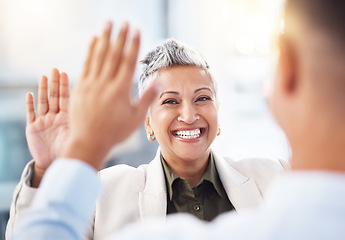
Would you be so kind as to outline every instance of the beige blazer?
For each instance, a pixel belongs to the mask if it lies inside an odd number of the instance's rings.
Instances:
[[[97,203],[94,218],[87,231],[86,239],[104,239],[112,233],[128,223],[139,221],[143,222],[153,218],[158,218],[165,219],[167,206],[167,194],[163,169],[160,160],[160,152],[158,148],[156,156],[149,164],[142,165],[136,168],[125,165],[117,165],[103,170],[99,172],[100,179],[103,184],[103,193]],[[216,167],[220,178],[227,194],[234,207],[239,214],[246,210],[259,206],[263,201],[263,194],[271,182],[281,175],[289,168],[286,162],[278,159],[256,158],[248,158],[237,161],[227,158],[222,158],[213,152]],[[32,177],[32,172],[33,162],[30,162],[23,172],[22,178],[14,193],[6,234],[7,238],[11,235],[13,227],[17,222],[20,217],[26,210],[30,204],[36,190],[30,187],[30,181]]]

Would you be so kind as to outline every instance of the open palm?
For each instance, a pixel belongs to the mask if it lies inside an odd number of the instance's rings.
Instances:
[[[133,102],[132,97],[133,77],[139,51],[140,41],[140,34],[138,30],[134,30],[132,39],[129,41],[129,26],[127,22],[123,24],[115,41],[111,41],[112,23],[108,21],[101,37],[94,37],[90,44],[83,71],[79,80],[75,87],[71,110],[70,125],[71,131],[69,143],[62,157],[79,159],[100,170],[103,164],[103,160],[113,146],[123,141],[140,126],[143,122],[150,104],[156,96],[159,86],[155,82],[151,84],[139,100]]]
[[[39,170],[43,172],[48,168],[52,161],[60,155],[66,144],[69,135],[68,118],[69,87],[68,76],[64,73],[60,74],[57,69],[53,69],[51,74],[50,95],[48,100],[48,82],[47,77],[43,76],[40,80],[38,94],[38,98],[37,117],[36,115],[34,107],[33,95],[29,92],[26,97],[27,119],[26,135],[29,149],[35,162],[35,171]]]

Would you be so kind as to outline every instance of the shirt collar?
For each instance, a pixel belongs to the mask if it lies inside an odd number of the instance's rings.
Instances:
[[[215,163],[213,155],[211,151],[209,158],[209,161],[208,166],[203,176],[198,185],[200,184],[205,180],[211,182],[214,187],[220,197],[222,197],[222,185],[219,178]]]
[[[170,201],[172,200],[173,192],[173,184],[176,179],[180,179],[180,177],[172,171],[168,165],[167,164],[162,155],[161,153],[160,156],[160,157],[164,172],[166,181],[167,190],[169,195]]]
[[[213,186],[218,194],[218,195],[222,197],[221,191],[222,187],[216,168],[213,155],[212,152],[210,154],[207,168],[203,176],[197,186],[201,184],[205,181],[211,182]],[[172,171],[164,159],[162,155],[160,153],[160,157],[163,168],[165,174],[167,190],[169,195],[170,201],[172,200],[173,194],[173,183],[178,179],[183,179]]]

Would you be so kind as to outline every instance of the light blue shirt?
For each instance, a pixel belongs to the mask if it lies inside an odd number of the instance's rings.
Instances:
[[[210,223],[203,222],[190,215],[179,214],[168,218],[167,221],[155,221],[138,225],[131,225],[109,237],[109,239],[148,239],[152,240],[171,239],[225,239],[248,240],[253,239],[278,240],[345,240],[345,174],[325,172],[311,172],[293,172],[275,184],[266,198],[266,205],[256,211],[241,216],[228,213],[222,215]],[[34,200],[33,205],[28,213],[14,231],[13,239],[62,239],[66,240],[83,239],[87,224],[91,219],[96,199],[100,191],[100,185],[96,172],[88,165],[76,160],[65,160],[61,159],[56,161],[45,175],[39,191]]]
[[[28,211],[18,225],[14,230],[12,238],[17,240],[22,239],[38,240],[43,239],[50,240],[58,239],[62,240],[77,239],[84,239],[86,234],[86,228],[93,214],[96,200],[100,192],[101,185],[97,173],[94,168],[78,160],[70,159],[57,159],[47,171],[33,200],[33,202]]]

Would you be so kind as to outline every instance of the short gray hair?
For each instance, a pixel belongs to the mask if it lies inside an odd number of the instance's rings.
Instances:
[[[173,39],[169,39],[159,45],[153,50],[148,53],[140,63],[144,65],[138,84],[139,92],[140,97],[145,89],[150,86],[153,80],[156,79],[159,70],[168,68],[173,66],[184,65],[196,66],[201,68],[207,73],[208,73],[213,83],[215,90],[217,91],[216,87],[216,83],[210,71],[210,68],[208,64],[205,60],[201,53],[194,49],[181,42],[177,41]]]

